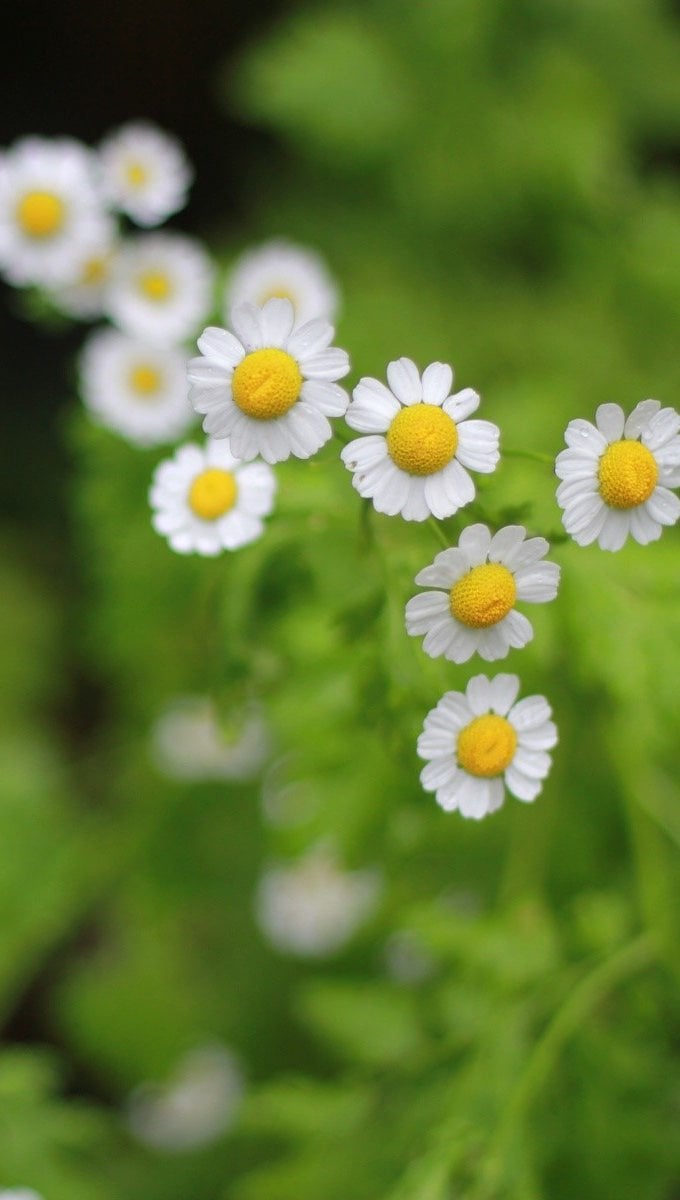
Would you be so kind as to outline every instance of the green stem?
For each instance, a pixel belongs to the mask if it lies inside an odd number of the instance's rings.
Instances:
[[[504,1163],[518,1124],[543,1084],[567,1041],[583,1023],[589,1013],[611,989],[652,962],[656,955],[655,939],[651,933],[645,932],[626,944],[579,982],[570,993],[533,1049],[504,1110],[495,1134],[487,1148],[485,1165],[475,1190],[475,1200],[489,1200],[497,1195]]]
[[[434,517],[430,516],[428,519],[428,524],[435,534],[442,547],[448,549],[451,544],[445,532]]]

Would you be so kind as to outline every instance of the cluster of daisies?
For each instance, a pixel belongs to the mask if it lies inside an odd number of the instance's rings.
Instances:
[[[333,344],[338,292],[322,261],[309,250],[277,241],[247,252],[232,268],[221,302],[224,325],[205,324],[217,308],[214,265],[202,244],[176,232],[125,234],[121,217],[149,229],[182,207],[193,174],[178,143],[153,126],[137,121],[110,135],[95,152],[66,140],[24,139],[0,160],[0,267],[13,284],[41,287],[67,313],[109,321],[91,333],[80,358],[83,403],[95,419],[140,447],[176,443],[199,413],[207,440],[182,444],[155,469],[150,490],[153,526],[177,553],[214,556],[257,540],[275,503],[275,464],[316,454],[333,436],[332,420],[342,419],[356,435],[340,451],[356,492],[379,512],[409,521],[446,520],[475,499],[474,474],[492,474],[499,461],[499,428],[476,415],[481,397],[469,387],[455,392],[452,367],[436,361],[421,371],[405,356],[388,364],[385,381],[364,376],[350,394],[339,384],[351,370],[348,353]],[[571,421],[555,467],[565,530],[578,543],[618,551],[629,537],[645,545],[680,516],[680,417],[654,400],[644,400],[627,417],[617,404],[601,404],[594,424],[582,419]],[[420,590],[406,605],[406,631],[423,639],[423,651],[461,665],[477,655],[486,662],[498,661],[530,642],[533,627],[516,605],[548,602],[556,597],[560,568],[546,559],[548,543],[517,524],[495,529],[473,523],[415,577]],[[502,806],[506,789],[523,802],[535,799],[547,774],[557,735],[547,700],[540,695],[518,699],[520,683],[516,674],[471,677],[465,692],[447,692],[426,718],[417,751],[426,762],[420,780],[443,808],[478,819]],[[199,355],[189,358],[189,344],[197,337]]]

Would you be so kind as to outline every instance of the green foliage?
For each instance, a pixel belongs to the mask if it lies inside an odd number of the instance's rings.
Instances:
[[[613,399],[628,409],[649,393],[678,407],[679,203],[664,150],[677,145],[680,38],[667,6],[647,0],[426,0],[317,3],[291,10],[234,65],[222,89],[235,113],[271,134],[243,227],[223,230],[222,263],[251,241],[278,234],[320,247],[345,293],[338,341],[352,353],[352,383],[398,356],[455,362],[459,384],[481,389],[485,416],[501,425],[506,456],[471,508],[443,525],[452,541],[470,520],[520,521],[551,538],[563,574],[559,601],[533,614],[535,641],[506,660],[528,692],[548,695],[561,733],[552,775],[534,806],[512,801],[481,825],[441,812],[419,786],[415,741],[427,709],[485,665],[433,662],[405,632],[402,613],[416,574],[441,547],[432,529],[377,515],[354,494],[334,440],[315,460],[281,465],[277,508],[261,541],[215,560],[173,555],[150,526],[146,491],[162,450],[139,452],[71,410],[65,424],[75,472],[70,501],[81,568],[78,596],[54,594],[26,553],[3,545],[0,614],[7,636],[0,764],[2,842],[0,1000],[12,1040],[26,1035],[15,1008],[21,997],[40,995],[30,1047],[7,1047],[0,1062],[0,1186],[33,1186],[55,1200],[505,1200],[669,1200],[677,1172],[678,846],[677,732],[680,720],[677,530],[613,556],[563,539],[551,467],[522,453],[557,454],[567,421]],[[334,848],[348,868],[379,867],[384,882],[379,909],[347,945],[327,960],[288,957],[269,946],[255,919],[257,883],[268,863],[301,855],[317,842]],[[246,1065],[247,1093],[233,1132],[183,1154],[139,1147],[123,1121],[127,1096],[142,1081],[164,1082],[186,1050],[216,1040],[233,1046]],[[152,759],[150,734],[162,709],[180,695],[211,695],[225,729],[256,703],[272,739],[268,761],[250,781],[166,779]],[[64,744],[59,680],[68,656],[105,694],[88,746]]]

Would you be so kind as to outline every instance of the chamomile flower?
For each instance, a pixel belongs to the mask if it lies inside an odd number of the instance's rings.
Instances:
[[[109,134],[101,143],[99,154],[103,189],[110,202],[139,225],[146,227],[156,226],[185,206],[189,187],[193,181],[193,171],[178,140],[150,122],[139,120],[127,124]]]
[[[3,155],[0,161],[0,268],[12,284],[51,287],[73,282],[78,274],[81,248],[95,240],[106,226],[107,218],[97,185],[92,153],[71,138],[48,139],[29,137],[20,140]]]
[[[557,500],[563,511],[563,526],[578,544],[585,546],[597,541],[602,550],[620,550],[629,535],[642,545],[659,539],[662,527],[674,525],[680,516],[680,500],[668,489],[680,486],[680,415],[670,407],[662,408],[658,401],[650,399],[640,402],[627,418],[619,404],[609,403],[598,406],[595,425],[583,419],[571,420],[564,435],[568,448],[557,455],[555,472],[562,481],[557,490]]]
[[[491,679],[482,674],[469,680],[465,693],[448,691],[426,717],[417,748],[420,757],[429,760],[419,776],[425,790],[435,792],[437,803],[447,811],[458,810],[462,816],[480,819],[502,806],[506,787],[516,798],[527,802],[535,799],[551,766],[549,751],[557,744],[557,733],[547,699],[537,694],[516,702],[520,681],[516,675],[500,674]]]
[[[117,225],[109,215],[102,219],[102,224],[80,243],[73,255],[75,271],[72,282],[51,290],[52,299],[61,310],[77,318],[91,320],[103,316],[107,306],[107,290],[118,244]]]
[[[131,338],[115,329],[105,328],[93,333],[84,346],[80,360],[80,390],[86,408],[98,422],[139,446],[152,446],[174,441],[186,431],[195,416],[188,399],[186,375],[186,354],[172,347],[163,348]]]
[[[294,306],[296,326],[315,318],[333,321],[338,307],[338,295],[336,287],[321,257],[309,249],[276,239],[248,251],[237,260],[230,277],[225,296],[228,317],[233,308],[243,303],[251,303],[261,307],[272,297],[288,299]]]
[[[492,536],[487,526],[477,523],[464,529],[457,546],[440,552],[432,563],[416,576],[415,583],[439,589],[418,594],[406,603],[406,631],[413,636],[425,635],[423,649],[432,657],[444,656],[455,663],[466,662],[475,652],[488,662],[506,657],[510,649],[524,647],[533,638],[533,629],[527,618],[515,610],[515,601],[539,603],[552,600],[556,596],[560,572],[557,564],[543,561],[550,544],[542,537],[527,538],[523,526],[506,526]]]
[[[380,877],[374,869],[348,871],[340,866],[334,854],[324,846],[317,846],[296,862],[269,868],[261,878],[256,899],[256,915],[262,931],[278,951],[303,957],[318,958],[330,956],[339,951],[374,909],[380,892]]]
[[[179,343],[193,336],[210,310],[212,301],[213,269],[209,256],[198,241],[181,234],[164,232],[136,236],[124,243],[115,263],[108,295],[109,313],[114,323],[130,335],[164,344]]]
[[[234,454],[247,461],[259,456],[271,464],[291,457],[310,458],[333,434],[328,418],[343,416],[350,398],[336,382],[350,371],[347,352],[330,346],[335,330],[321,318],[294,328],[294,310],[289,300],[272,298],[261,309],[246,303],[232,312],[233,333],[217,328],[207,328],[197,343],[202,354],[189,363],[190,397],[197,412],[204,414],[203,429],[214,438],[228,438]]]
[[[390,387],[370,377],[360,379],[345,419],[350,427],[368,436],[353,440],[344,447],[341,458],[353,475],[353,485],[361,496],[372,499],[377,511],[390,515],[400,514],[407,520],[423,521],[431,514],[438,518],[447,518],[474,499],[475,487],[467,469],[491,474],[499,461],[499,427],[485,420],[468,420],[481,403],[478,394],[469,388],[451,395],[454,374],[450,366],[436,362],[429,365],[421,376],[415,364],[405,357],[388,364],[387,376]]]
[[[150,493],[150,501],[153,511],[152,523],[157,532],[166,537],[172,549],[179,553],[196,553],[206,556],[216,556],[225,549],[234,550],[257,539],[263,531],[263,518],[272,511],[276,487],[275,475],[265,463],[246,464],[232,455],[227,442],[209,441],[202,447],[189,443],[179,448],[173,458],[161,462],[155,472]]]
[[[251,779],[263,768],[270,752],[270,735],[261,713],[250,705],[231,714],[228,719],[221,718],[210,698],[206,696],[185,696],[176,699],[160,714],[152,729],[152,754],[158,769],[168,778],[181,781],[225,780],[238,781]]]
[[[244,1094],[244,1076],[240,1062],[229,1048],[219,1043],[212,1043],[194,1048],[178,1061],[167,1083],[142,1083],[134,1090],[127,1102],[127,1121],[130,1131],[138,1141],[154,1149],[175,1153],[187,1152],[211,1143],[223,1135],[234,1123]]]

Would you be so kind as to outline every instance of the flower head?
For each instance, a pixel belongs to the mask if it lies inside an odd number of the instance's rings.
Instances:
[[[259,455],[271,464],[291,457],[309,458],[333,435],[328,418],[345,415],[349,395],[335,382],[349,372],[349,360],[346,351],[329,346],[335,330],[325,320],[317,319],[294,329],[294,310],[289,300],[272,298],[261,309],[246,303],[232,312],[233,332],[213,327],[206,329],[197,343],[202,354],[189,363],[190,397],[197,411],[205,415],[203,429],[215,438],[229,438],[233,453],[248,461]]]
[[[153,1148],[175,1153],[185,1152],[210,1143],[224,1134],[234,1123],[244,1093],[244,1080],[241,1065],[230,1049],[216,1043],[196,1047],[179,1060],[167,1084],[143,1083],[134,1090],[127,1102],[127,1120],[130,1131],[140,1142]]]
[[[457,546],[440,552],[432,563],[416,576],[415,582],[439,590],[422,592],[408,602],[405,615],[407,632],[413,636],[425,635],[423,649],[432,657],[444,656],[455,663],[466,662],[476,651],[484,660],[491,661],[506,657],[510,649],[524,647],[533,638],[533,629],[526,617],[515,609],[515,601],[545,602],[556,598],[560,570],[556,564],[542,561],[549,548],[548,542],[542,537],[528,538],[523,526],[506,526],[492,536],[487,526],[476,524],[464,529]]]
[[[116,224],[112,217],[107,215],[83,237],[73,253],[73,276],[70,282],[50,289],[53,301],[62,311],[80,319],[91,320],[101,317],[107,309],[107,292],[118,247],[118,238]]]
[[[279,951],[304,957],[324,957],[337,953],[375,908],[380,888],[379,876],[371,869],[348,871],[341,867],[334,856],[326,847],[316,846],[295,864],[272,867],[261,877],[256,902],[257,917],[263,932]]]
[[[437,801],[445,811],[459,810],[462,816],[478,819],[502,807],[505,786],[519,800],[532,801],[539,794],[542,782],[550,770],[551,758],[547,752],[557,744],[557,733],[548,703],[543,696],[529,696],[515,703],[521,681],[516,675],[500,674],[491,679],[481,674],[470,679],[465,692],[447,692],[426,718],[417,749],[420,757],[428,761],[420,776],[424,789],[435,792]]]
[[[186,355],[172,347],[162,349],[155,345],[139,341],[110,328],[95,331],[84,346],[80,361],[80,381],[82,397],[86,407],[96,420],[137,446],[151,446],[173,441],[184,433],[195,416],[188,400],[186,376]]]
[[[563,527],[583,547],[597,541],[603,550],[620,550],[629,535],[639,543],[646,544],[660,538],[662,526],[674,525],[680,515],[680,500],[668,489],[680,486],[680,415],[669,407],[663,409],[657,400],[641,401],[627,418],[619,405],[611,403],[598,406],[595,425],[583,419],[571,420],[566,431],[567,448],[557,455],[556,473],[562,481],[557,490],[557,500],[563,511]]]
[[[264,463],[245,464],[233,456],[227,443],[210,441],[203,448],[190,443],[179,448],[173,458],[160,463],[154,474],[150,495],[154,529],[167,538],[172,549],[179,553],[196,553],[207,556],[215,556],[225,549],[234,550],[257,539],[263,531],[263,518],[272,511],[277,480],[270,468]]]
[[[108,220],[96,181],[93,156],[84,146],[71,139],[48,139],[29,137],[20,140],[4,154],[0,163],[0,267],[12,284],[56,287],[73,282],[78,274],[81,248],[104,235]]]
[[[389,364],[386,372],[390,388],[374,378],[362,378],[355,389],[346,419],[351,428],[370,435],[353,440],[341,452],[346,467],[354,473],[353,486],[364,497],[371,498],[377,511],[392,515],[401,514],[406,520],[425,520],[430,514],[444,519],[474,499],[475,488],[467,469],[490,474],[498,463],[499,427],[485,420],[467,420],[480,404],[480,398],[470,387],[452,395],[453,371],[449,365],[432,362],[421,375],[413,362],[404,357]]]
[[[253,778],[263,768],[270,750],[270,737],[261,713],[249,706],[233,713],[227,722],[221,719],[210,698],[206,696],[183,696],[175,699],[157,718],[152,731],[152,751],[157,768],[169,779],[194,781],[213,780],[241,781]]]
[[[179,343],[193,336],[211,308],[213,273],[211,261],[200,242],[182,234],[161,232],[139,235],[126,241],[116,259],[108,295],[109,313],[114,323],[130,335],[163,344]]]
[[[248,251],[236,261],[226,291],[227,314],[240,304],[247,303],[262,306],[272,297],[288,299],[294,306],[296,325],[301,325],[312,319],[317,318],[333,321],[338,305],[337,290],[321,257],[309,249],[276,239]]]
[[[130,122],[109,134],[100,144],[99,157],[103,188],[110,202],[141,226],[151,227],[159,224],[186,204],[188,190],[193,180],[193,171],[178,140],[150,122],[139,120]]]

